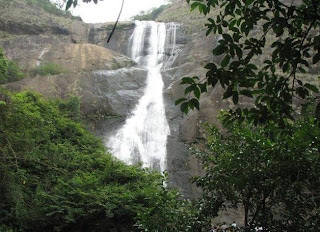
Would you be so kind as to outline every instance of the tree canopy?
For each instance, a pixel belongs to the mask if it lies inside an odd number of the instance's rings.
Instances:
[[[212,51],[214,55],[222,57],[221,64],[210,62],[204,67],[208,70],[204,79],[200,81],[198,77],[184,77],[181,83],[189,86],[185,89],[185,94],[193,93],[193,97],[179,99],[176,104],[182,103],[181,110],[186,113],[190,109],[199,108],[199,100],[201,93],[206,92],[208,86],[214,87],[219,83],[225,90],[222,98],[232,98],[233,102],[237,105],[241,96],[254,99],[254,107],[248,108],[238,107],[234,110],[230,110],[229,115],[224,121],[238,120],[242,121],[245,117],[256,124],[276,124],[282,128],[294,119],[295,111],[293,110],[295,103],[308,104],[318,99],[317,95],[312,95],[319,92],[318,87],[303,77],[305,73],[312,72],[312,65],[318,64],[320,59],[320,2],[316,0],[291,1],[285,0],[230,0],[200,0],[194,1],[186,0],[191,6],[191,10],[198,9],[200,13],[207,15],[213,8],[221,10],[215,18],[208,18],[207,29],[207,35],[214,33],[220,36],[219,43]],[[316,116],[320,117],[320,103],[316,108]]]

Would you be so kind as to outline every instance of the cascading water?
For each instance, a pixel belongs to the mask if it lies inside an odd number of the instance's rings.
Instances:
[[[113,154],[120,159],[129,164],[134,164],[141,162],[143,166],[152,168],[163,172],[166,168],[166,149],[167,137],[170,133],[169,125],[166,119],[164,102],[163,97],[163,88],[164,84],[162,79],[161,70],[167,63],[165,60],[169,61],[174,54],[175,44],[175,31],[176,27],[172,27],[173,23],[169,25],[169,35],[167,32],[166,24],[146,21],[137,21],[135,29],[130,39],[131,43],[131,58],[140,65],[148,70],[147,83],[143,97],[139,101],[131,116],[126,121],[124,126],[112,137],[108,141],[107,146],[111,148]],[[165,47],[170,47],[172,51],[169,52],[169,59],[166,59],[165,51]]]
[[[37,66],[41,66],[40,65],[43,59],[44,54],[48,52],[50,49],[50,47],[47,47],[43,49],[40,54],[38,58],[37,65]]]

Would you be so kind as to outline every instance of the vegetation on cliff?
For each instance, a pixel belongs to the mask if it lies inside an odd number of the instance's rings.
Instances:
[[[307,0],[299,5],[286,5],[287,1],[270,0],[224,1],[209,0],[205,1],[192,1],[191,7],[207,15],[215,9],[215,18],[209,17],[207,34],[214,32],[221,36],[218,46],[212,52],[217,56],[222,56],[221,63],[210,62],[206,67],[208,71],[206,78],[201,81],[197,78],[184,78],[182,83],[188,85],[185,92],[191,99],[184,98],[179,101],[184,112],[199,107],[199,99],[209,86],[220,84],[225,88],[224,98],[231,98],[236,106],[241,100],[240,96],[253,98],[255,106],[249,109],[239,107],[223,116],[223,133],[214,127],[209,130],[206,144],[202,150],[195,149],[194,153],[201,159],[205,175],[194,178],[194,182],[203,189],[203,196],[193,203],[182,200],[179,194],[162,186],[163,180],[159,175],[138,167],[129,167],[111,157],[104,149],[101,142],[85,130],[79,122],[79,101],[75,98],[65,101],[47,101],[37,94],[28,92],[14,94],[0,90],[0,199],[0,231],[92,231],[133,230],[133,225],[140,231],[181,231],[200,232],[209,230],[212,218],[220,211],[231,208],[242,209],[245,216],[243,231],[251,231],[256,227],[261,227],[263,231],[318,231],[320,226],[320,195],[319,122],[320,105],[318,101],[318,88],[307,81],[299,79],[299,74],[306,72],[311,63],[316,64],[320,59],[319,11],[320,5],[317,1]],[[0,52],[0,75],[8,73],[9,61]],[[273,53],[269,56],[261,56],[268,47],[267,34],[272,32],[275,39],[270,49]],[[263,24],[262,36],[257,39],[256,27]],[[259,66],[253,61],[262,58]],[[297,99],[303,104],[294,104]],[[165,12],[159,16],[164,17]]]
[[[0,46],[0,84],[3,84],[20,80],[24,78],[24,76],[25,76],[20,67],[15,61],[9,60],[7,58],[4,53],[3,49]]]
[[[320,172],[319,157],[319,136],[320,104],[318,100],[318,87],[305,78],[305,73],[313,71],[312,67],[320,61],[320,3],[314,0],[302,1],[262,1],[258,0],[240,1],[186,1],[191,4],[191,11],[196,9],[208,17],[207,28],[207,35],[214,33],[220,36],[218,45],[213,47],[213,55],[221,58],[221,62],[210,62],[205,67],[208,71],[205,78],[192,77],[184,77],[181,84],[188,86],[185,90],[186,98],[179,99],[176,103],[181,105],[181,110],[186,113],[191,109],[200,107],[199,100],[202,93],[207,92],[208,87],[215,87],[220,84],[224,89],[223,98],[231,98],[236,107],[223,115],[224,132],[220,133],[217,129],[211,130],[206,149],[196,152],[202,160],[205,176],[196,178],[194,182],[204,190],[202,209],[208,209],[206,216],[215,217],[220,209],[243,207],[245,217],[243,231],[251,231],[256,226],[261,227],[262,231],[317,231],[319,227],[319,176]],[[247,107],[238,104],[249,98],[253,99],[251,106]],[[218,14],[211,18],[209,13],[218,9]],[[262,33],[256,33],[260,25]]]
[[[256,227],[262,227],[264,231],[318,231],[320,224],[320,189],[319,178],[320,168],[319,145],[318,139],[320,135],[319,125],[312,116],[310,107],[297,121],[284,131],[275,127],[267,129],[263,127],[256,127],[247,123],[240,125],[231,125],[227,127],[227,133],[221,133],[217,128],[213,127],[208,131],[208,138],[206,151],[194,150],[195,154],[199,157],[206,174],[194,179],[195,183],[204,190],[204,208],[210,209],[214,206],[215,211],[211,211],[211,217],[217,216],[218,210],[230,209],[237,209],[243,212],[244,218],[245,231],[250,231]]]
[[[54,63],[49,63],[45,64],[42,64],[38,66],[31,70],[31,75],[34,76],[38,75],[42,76],[53,75],[58,75],[58,74],[67,72],[66,68],[65,68],[58,64]]]
[[[239,95],[254,99],[255,108],[248,108],[238,107],[234,110],[230,110],[230,117],[225,118],[231,121],[248,119],[256,124],[260,123],[267,124],[276,124],[281,127],[285,127],[290,121],[294,120],[294,113],[293,106],[296,99],[305,104],[312,102],[307,97],[316,98],[310,94],[319,92],[317,87],[298,77],[298,73],[306,73],[311,64],[316,65],[320,60],[320,36],[319,32],[320,24],[320,3],[315,0],[304,1],[296,4],[285,1],[263,1],[259,0],[241,1],[220,1],[210,0],[205,3],[201,1],[191,1],[191,10],[199,9],[200,13],[206,15],[212,10],[219,8],[219,13],[215,18],[208,17],[207,34],[216,33],[221,36],[219,43],[212,51],[215,56],[223,56],[220,65],[213,62],[208,63],[205,67],[208,71],[205,78],[200,81],[196,78],[184,78],[182,84],[187,84],[186,94],[193,92],[195,97],[190,99],[180,99],[179,103],[184,102],[180,107],[185,112],[198,106],[201,91],[206,93],[208,85],[214,87],[219,83],[225,90],[223,98],[231,98],[236,106],[239,101]],[[258,38],[255,29],[258,25],[262,27],[263,34]],[[266,41],[269,34],[275,35],[275,39],[271,45]],[[254,58],[260,59],[260,67],[253,62]],[[318,105],[316,114],[320,114],[320,104]],[[270,56],[262,56],[263,52],[268,52]]]
[[[40,7],[46,11],[47,12],[54,15],[61,16],[73,17],[71,13],[62,9],[62,5],[57,4],[59,3],[54,3],[49,0],[28,0],[27,4],[28,3],[30,5]]]
[[[160,7],[156,8],[154,8],[146,12],[143,11],[139,14],[135,16],[132,17],[131,20],[156,20],[159,15],[164,11],[167,6],[165,5],[161,5]]]
[[[131,230],[139,213],[148,210],[153,204],[153,200],[161,190],[162,178],[158,175],[139,167],[125,165],[108,154],[100,141],[84,129],[79,122],[79,101],[72,99],[68,101],[47,101],[36,93],[28,92],[14,94],[1,90],[0,95],[0,190],[0,231],[110,231],[114,229],[124,228]]]

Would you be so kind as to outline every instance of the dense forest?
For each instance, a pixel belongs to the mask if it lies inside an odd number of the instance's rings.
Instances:
[[[294,1],[268,0],[226,1],[222,0],[194,1],[187,0],[188,10],[197,11],[207,19],[206,28],[197,28],[209,37],[213,34],[220,35],[216,45],[205,49],[219,60],[206,60],[204,76],[181,77],[180,84],[183,88],[182,95],[175,103],[185,115],[201,109],[201,100],[214,89],[221,87],[221,98],[229,100],[233,105],[227,110],[221,110],[216,126],[205,122],[202,137],[188,144],[188,149],[202,168],[200,174],[193,176],[189,181],[198,188],[197,196],[187,198],[171,187],[168,174],[144,168],[142,164],[128,165],[114,157],[105,147],[101,139],[92,134],[82,111],[81,99],[74,95],[64,99],[45,97],[33,91],[11,91],[7,89],[8,84],[28,79],[49,77],[68,72],[60,64],[44,63],[31,68],[21,66],[13,59],[9,59],[4,49],[0,48],[0,140],[0,231],[116,231],[183,232],[226,231],[317,232],[320,227],[320,120],[319,81],[306,77],[319,75],[318,68],[320,57],[320,4],[317,0]],[[165,19],[173,8],[185,1],[170,1],[170,4],[136,15],[132,20],[150,20]],[[47,0],[33,0],[28,4],[38,7],[51,14],[79,21]],[[244,220],[239,225],[233,222],[215,223],[215,218],[228,209],[240,212]],[[76,0],[67,0],[67,8],[78,6]],[[186,25],[184,29],[189,34],[195,33],[195,29]],[[11,36],[0,30],[0,39]],[[9,2],[3,1],[0,5],[4,7]]]

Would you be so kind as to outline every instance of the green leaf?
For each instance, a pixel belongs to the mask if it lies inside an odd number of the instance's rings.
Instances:
[[[254,1],[255,0],[245,0],[245,2],[246,6],[247,6],[251,5]]]
[[[306,88],[316,93],[319,93],[319,91],[317,87],[311,84],[307,83],[303,86]]]
[[[185,101],[187,101],[187,99],[185,98],[181,98],[175,101],[175,105],[177,105]]]
[[[238,104],[239,97],[237,92],[236,91],[233,95],[233,102],[235,105]]]
[[[195,83],[193,79],[194,78],[187,77],[183,77],[182,80],[181,85],[184,84],[191,84]]]
[[[188,102],[183,102],[185,103],[181,104],[181,111],[186,114],[188,113],[188,110],[189,106]]]
[[[199,2],[193,2],[191,5],[191,10],[189,11],[193,11],[194,10],[200,5]]]
[[[202,93],[207,92],[207,83],[202,83],[204,84],[199,83],[201,84],[198,84],[200,88],[201,92]]]
[[[193,91],[195,91],[193,90],[197,87],[195,86],[197,85],[194,84],[190,85],[190,86],[186,88],[184,93],[185,95]]]
[[[73,0],[68,0],[66,6],[66,10],[67,10],[72,6],[73,2]]]
[[[230,60],[230,55],[226,55],[222,61],[221,64],[222,68],[224,68],[229,64]]]
[[[252,92],[253,91],[247,90],[242,90],[241,89],[240,94],[251,98],[253,97]]]
[[[190,100],[189,103],[191,103],[198,111],[200,109],[200,105],[198,100],[194,98]]]
[[[229,42],[233,42],[233,41],[232,37],[228,34],[222,34],[222,36],[225,40]]]
[[[229,86],[223,95],[224,100],[225,99],[231,97],[233,94],[232,88],[230,87]]]
[[[320,58],[320,53],[317,53],[313,58],[313,64],[315,64],[319,62]]]
[[[200,97],[200,89],[197,87],[195,87],[193,91],[195,96],[195,97],[199,99]]]

